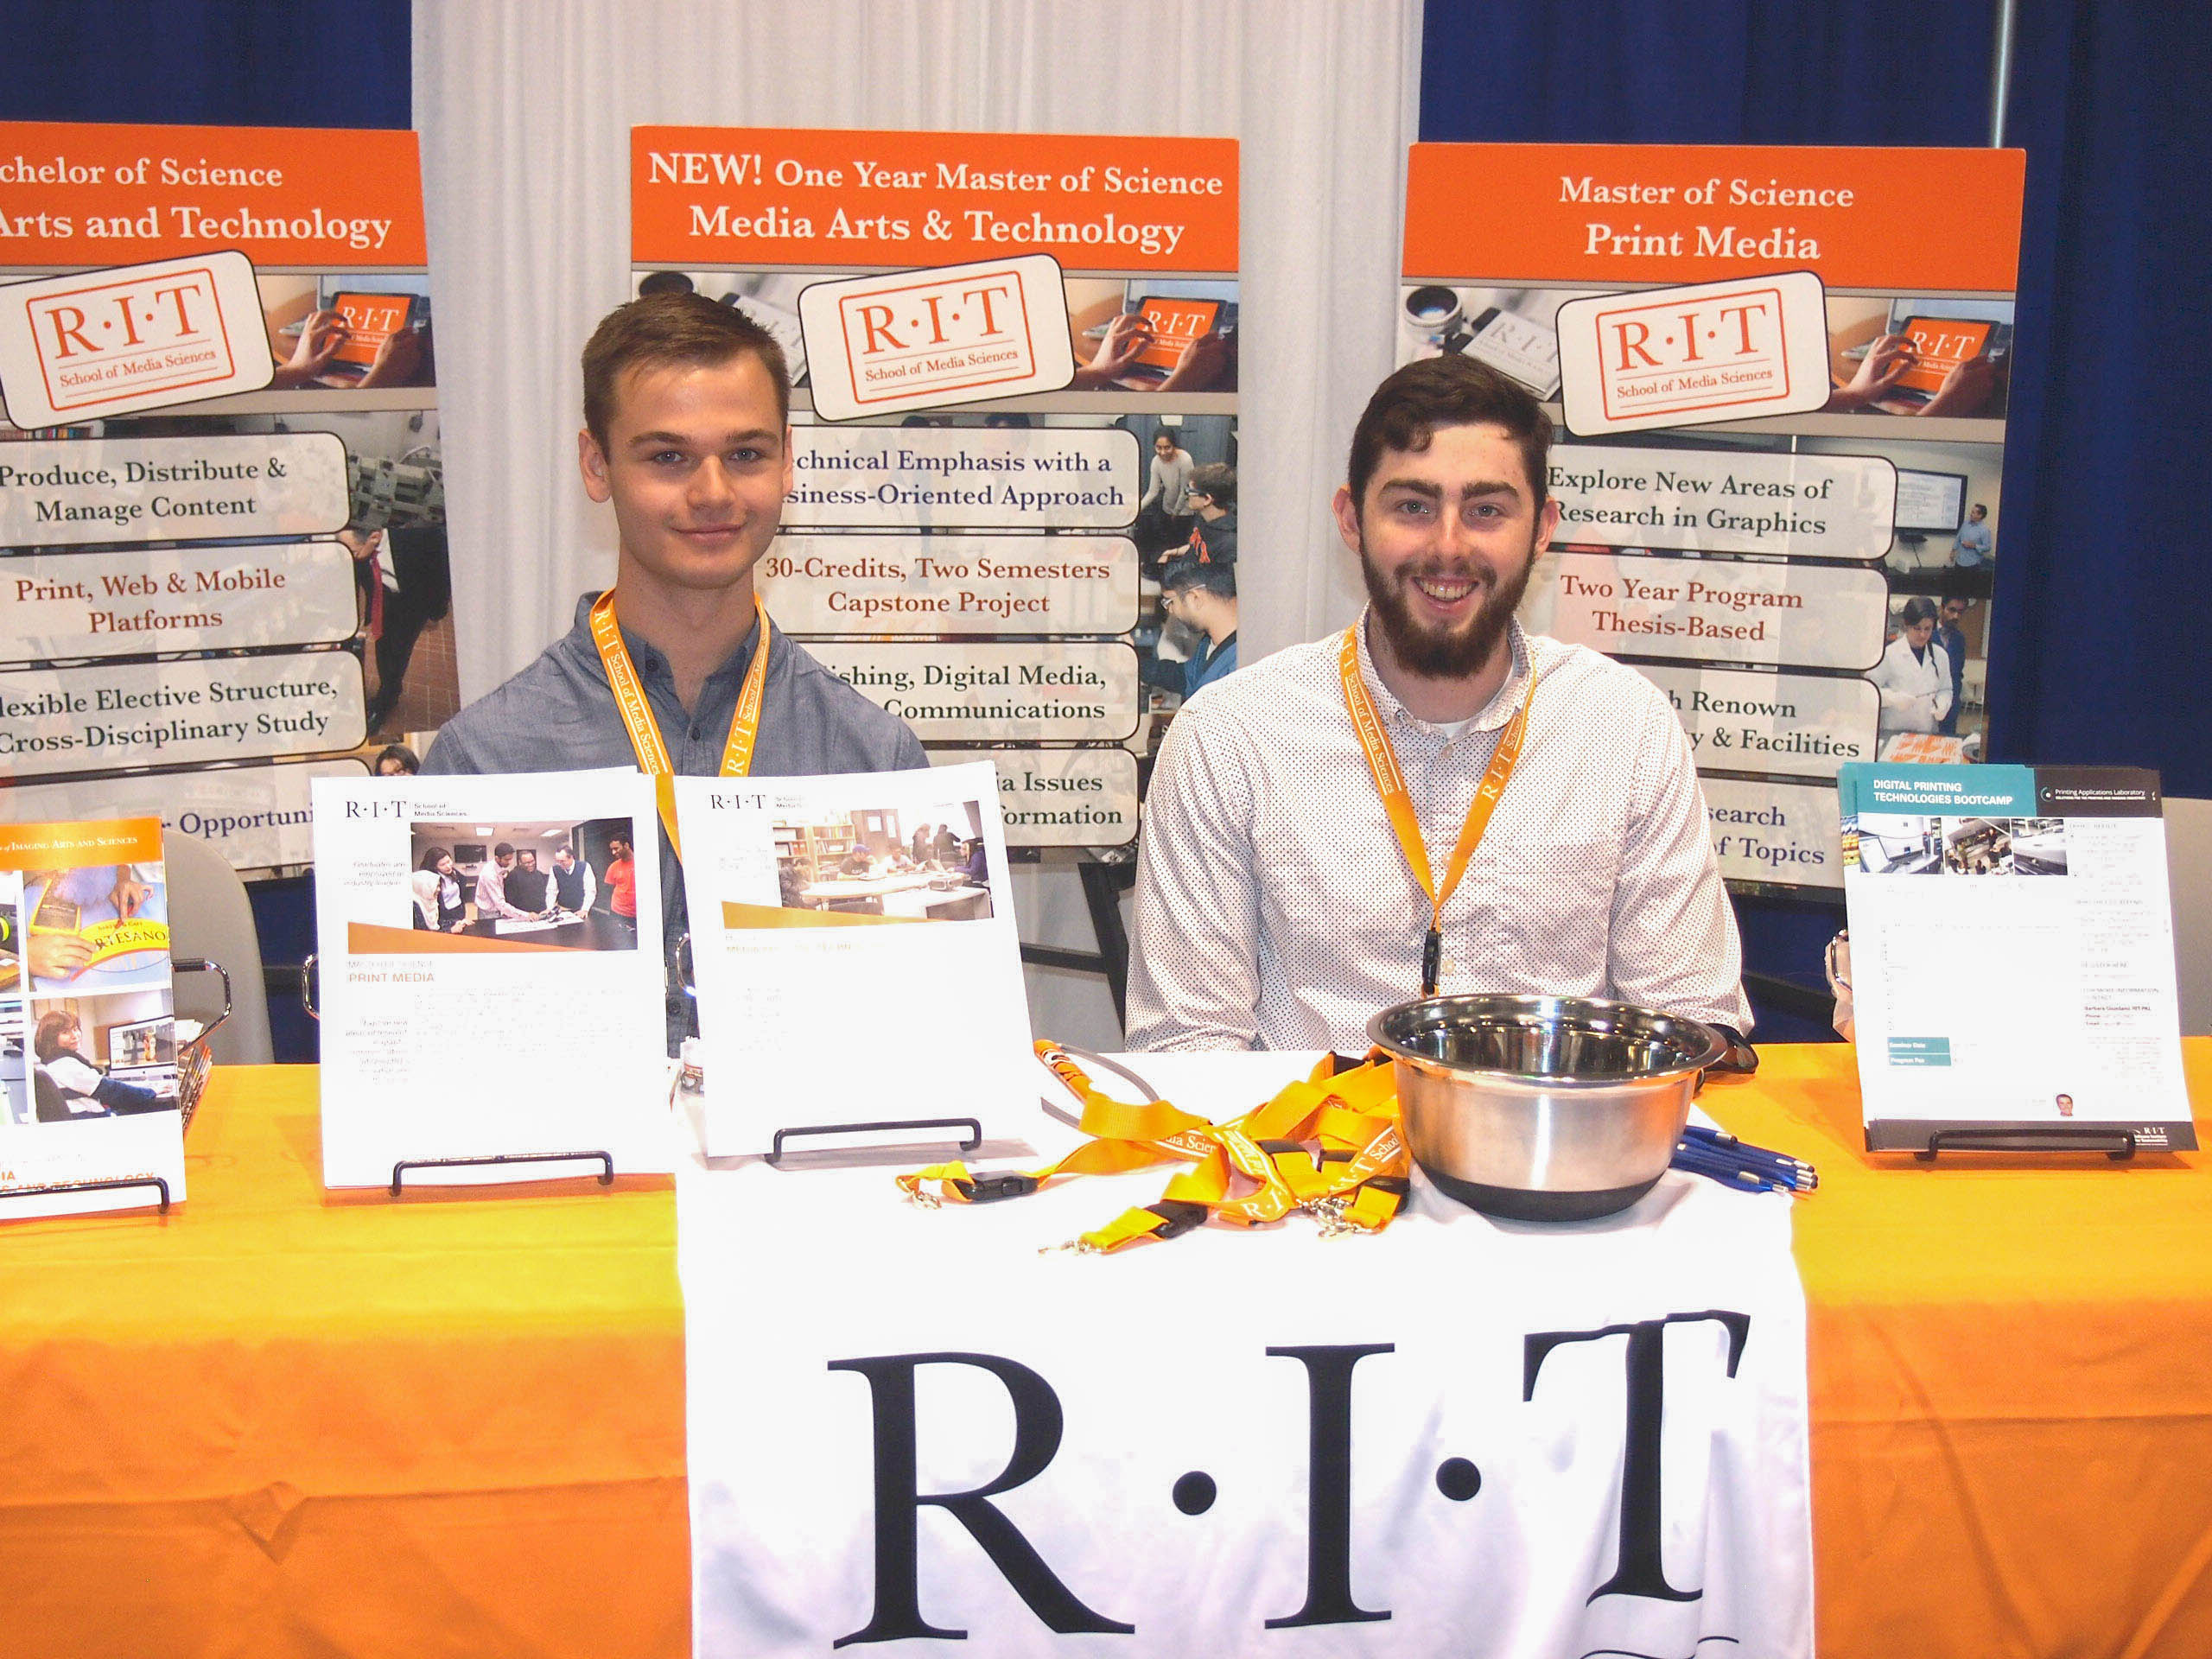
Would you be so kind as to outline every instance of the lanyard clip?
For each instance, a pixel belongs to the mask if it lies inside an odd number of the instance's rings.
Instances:
[[[1442,935],[1440,928],[1432,925],[1426,933],[1423,944],[1421,963],[1421,995],[1424,999],[1437,995],[1440,977],[1442,950]]]
[[[967,1181],[959,1184],[965,1197],[972,1204],[990,1203],[1030,1194],[1037,1190],[1039,1184],[1034,1177],[1018,1172],[1007,1172],[998,1173],[971,1175]]]

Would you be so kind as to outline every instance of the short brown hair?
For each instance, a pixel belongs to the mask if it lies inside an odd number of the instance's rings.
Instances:
[[[1223,462],[1202,465],[1192,469],[1187,486],[1188,492],[1206,495],[1217,506],[1225,510],[1234,508],[1236,499],[1236,476],[1233,468]]]
[[[737,308],[691,293],[654,293],[620,306],[600,322],[582,352],[583,414],[586,428],[603,450],[621,378],[632,371],[652,367],[715,367],[749,353],[766,369],[775,386],[780,421],[789,424],[791,381],[784,352],[771,334]]]
[[[34,1051],[39,1062],[51,1062],[61,1051],[60,1036],[64,1032],[80,1029],[80,1021],[76,1014],[67,1010],[54,1010],[44,1014],[38,1022],[34,1036]]]
[[[1408,363],[1380,383],[1354,429],[1348,464],[1348,486],[1357,509],[1385,450],[1425,453],[1439,428],[1477,424],[1499,425],[1521,450],[1536,507],[1547,500],[1548,459],[1554,426],[1535,396],[1517,382],[1486,364],[1453,353]]]

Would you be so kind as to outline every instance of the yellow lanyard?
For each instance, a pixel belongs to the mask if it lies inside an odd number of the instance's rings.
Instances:
[[[589,612],[592,634],[640,770],[655,779],[658,810],[671,845],[681,857],[675,810],[672,764],[638,675],[622,639],[615,616],[615,593],[612,588],[601,595]],[[764,608],[755,595],[760,638],[734,713],[720,770],[722,776],[744,776],[749,772],[764,699],[770,632]]]
[[[1532,661],[1522,702],[1499,739],[1488,769],[1478,788],[1440,888],[1433,875],[1420,823],[1387,733],[1359,671],[1357,622],[1343,635],[1338,664],[1346,706],[1407,864],[1432,906],[1431,925],[1425,938],[1421,969],[1421,996],[1436,995],[1441,969],[1441,912],[1463,877],[1516,766],[1522,747],[1538,675]]]
[[[1380,1231],[1395,1217],[1408,1190],[1408,1154],[1400,1128],[1393,1066],[1380,1052],[1340,1072],[1334,1056],[1325,1056],[1312,1075],[1231,1122],[1214,1124],[1160,1100],[1139,1106],[1104,1096],[1067,1054],[1050,1041],[1038,1041],[1036,1053],[1084,1102],[1080,1127],[1092,1138],[1055,1163],[1031,1172],[972,1173],[957,1160],[895,1178],[906,1196],[927,1206],[982,1203],[1023,1196],[1061,1175],[1121,1173],[1179,1159],[1194,1166],[1171,1178],[1159,1203],[1135,1208],[1074,1242],[1079,1250],[1105,1254],[1141,1239],[1171,1239],[1211,1219],[1246,1228],[1278,1221],[1295,1211],[1313,1214],[1326,1235]]]

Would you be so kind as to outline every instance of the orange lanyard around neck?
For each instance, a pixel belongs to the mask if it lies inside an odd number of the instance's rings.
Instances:
[[[1488,826],[1520,755],[1538,676],[1532,662],[1521,705],[1500,736],[1489,766],[1478,788],[1440,887],[1433,874],[1419,821],[1388,734],[1360,671],[1357,624],[1344,634],[1338,655],[1345,703],[1406,862],[1432,907],[1431,923],[1424,940],[1421,971],[1421,996],[1436,995],[1441,969],[1442,912],[1460,881]]]
[[[640,771],[654,778],[658,810],[671,845],[681,857],[675,810],[672,762],[616,621],[614,589],[601,594],[590,611],[591,632]],[[734,712],[720,769],[722,777],[748,774],[761,716],[771,634],[764,609],[756,594],[759,639]]]

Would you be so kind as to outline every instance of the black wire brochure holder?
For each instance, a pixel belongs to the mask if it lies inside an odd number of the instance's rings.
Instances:
[[[399,1160],[394,1164],[389,1190],[391,1198],[401,1198],[407,1172],[420,1170],[443,1170],[473,1167],[493,1168],[524,1164],[578,1162],[595,1162],[601,1166],[595,1179],[602,1188],[613,1185],[615,1166],[611,1154],[604,1150],[532,1152],[473,1156]],[[417,1182],[417,1191],[424,1185]],[[544,1179],[567,1179],[550,1176]]]
[[[1948,1128],[1929,1132],[1924,1147],[1912,1151],[1916,1161],[1932,1162],[1945,1151],[2101,1153],[2113,1163],[2132,1160],[2138,1151],[2138,1136],[2133,1129],[2081,1124],[2026,1127]]]
[[[601,1188],[611,1187],[616,1176],[612,1154],[603,1149],[513,1153],[460,1157],[402,1160],[394,1163],[388,1189],[389,1196],[395,1199],[403,1197],[409,1172],[472,1168],[494,1169],[512,1166],[547,1163],[594,1162],[601,1166],[595,1179]],[[316,997],[318,954],[311,953],[302,961],[301,995],[303,1009],[319,1023],[321,1018]],[[463,1183],[416,1183],[416,1191],[429,1184],[440,1186],[467,1185]],[[548,1179],[570,1179],[547,1175]]]
[[[939,1128],[962,1128],[967,1132],[957,1143],[960,1152],[975,1152],[982,1143],[982,1129],[979,1120],[972,1117],[899,1120],[785,1127],[774,1130],[771,1150],[763,1155],[763,1161],[772,1166],[778,1165],[784,1155],[785,1140],[795,1137],[909,1130],[923,1131]]]

